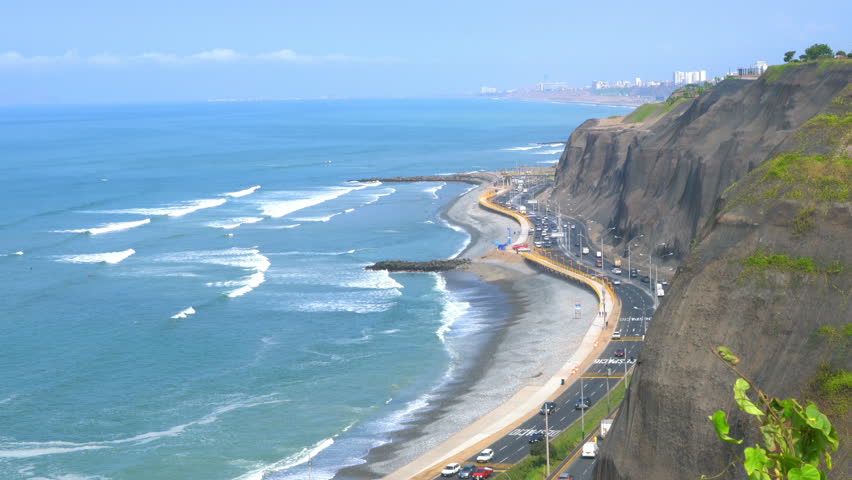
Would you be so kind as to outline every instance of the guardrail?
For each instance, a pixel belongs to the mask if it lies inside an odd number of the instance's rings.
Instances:
[[[578,262],[569,259],[568,265],[555,258],[551,251],[532,246],[532,252],[521,253],[525,258],[557,273],[565,274],[582,281],[591,287],[599,297],[601,311],[604,311],[604,299],[599,284],[603,286],[610,294],[615,302],[618,298],[613,285],[603,274]],[[527,216],[517,211],[493,203],[490,199],[503,192],[498,190],[487,193],[479,197],[479,203],[489,209],[511,217],[518,221],[522,227],[529,227],[531,223]]]

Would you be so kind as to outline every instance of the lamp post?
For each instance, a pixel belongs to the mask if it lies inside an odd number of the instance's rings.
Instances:
[[[607,403],[608,415],[612,414],[611,413],[610,398],[610,385],[609,381],[611,373],[611,368],[608,367],[607,370],[606,387],[607,385]],[[626,363],[626,358],[625,361]]]
[[[584,416],[585,406],[583,388],[583,378],[581,375],[580,380],[581,392],[581,396],[579,401],[579,405],[581,409],[581,433],[582,433],[581,437],[585,439],[585,433]]]
[[[545,409],[545,438],[546,460],[546,478],[550,476],[550,466],[549,445],[549,425],[548,421],[549,413],[549,409]]]
[[[604,238],[605,236],[608,232],[616,229],[616,227],[611,227],[607,229],[602,231],[601,236],[601,267],[603,271],[605,271],[604,250]]]
[[[628,241],[628,279],[632,277],[630,277],[631,269],[630,260],[631,244],[633,240],[634,239],[632,239]],[[638,239],[644,237],[644,234],[635,238]],[[638,244],[634,245],[638,247]]]

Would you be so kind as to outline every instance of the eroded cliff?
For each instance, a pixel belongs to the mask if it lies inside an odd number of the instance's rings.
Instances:
[[[852,72],[852,61],[826,66],[814,63],[801,65],[755,81],[727,80],[698,98],[681,103],[664,115],[635,123],[620,119],[590,120],[575,130],[557,166],[557,178],[552,198],[560,203],[563,211],[581,213],[597,226],[595,233],[610,229],[604,242],[622,256],[627,240],[644,235],[637,250],[673,253],[669,260],[681,260],[713,209],[717,199],[723,191],[775,153],[785,150],[793,132],[829,104],[848,83]]]
[[[828,412],[846,445],[835,457],[833,478],[848,478],[849,398],[852,392],[848,383],[830,396],[821,390],[820,379],[827,372],[852,368],[849,352],[852,303],[852,67],[850,62],[833,65],[810,64],[787,69],[771,82],[764,78],[749,84],[725,83],[706,96],[681,106],[682,111],[646,130],[638,128],[623,134],[595,132],[593,126],[575,134],[561,165],[559,188],[584,197],[578,201],[596,206],[597,219],[613,215],[612,224],[622,230],[645,231],[653,224],[683,253],[692,237],[696,242],[676,273],[672,286],[652,321],[629,392],[595,466],[595,480],[682,480],[723,473],[719,478],[746,478],[741,468],[730,467],[737,453],[757,440],[752,420],[737,413],[731,390],[735,378],[709,350],[721,344],[743,356],[742,369],[770,395],[815,400]],[[733,437],[747,437],[744,445],[735,449],[718,441],[707,417],[719,408],[730,412]],[[567,176],[571,171],[598,180],[595,187]],[[624,156],[612,159],[602,140]]]

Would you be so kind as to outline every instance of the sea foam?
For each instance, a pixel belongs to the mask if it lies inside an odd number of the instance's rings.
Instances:
[[[92,254],[66,255],[57,256],[55,261],[67,263],[105,263],[114,264],[119,263],[137,252],[131,248],[123,251]]]
[[[329,187],[321,191],[314,191],[310,192],[302,191],[280,191],[268,192],[266,197],[258,202],[259,207],[263,215],[274,218],[282,217],[297,211],[323,203],[340,197],[353,191],[377,185],[379,184],[365,183],[350,187]]]
[[[91,212],[94,213],[132,214],[151,216],[159,216],[180,217],[199,210],[216,207],[226,203],[228,199],[220,198],[217,199],[204,199],[181,202],[159,207],[149,208],[138,208],[98,211]]]
[[[84,233],[92,235],[96,235],[130,229],[147,224],[151,222],[150,217],[143,220],[124,222],[109,223],[94,227],[81,229],[61,230],[55,230],[54,233]]]
[[[240,191],[224,193],[223,196],[227,196],[229,197],[236,198],[246,196],[251,194],[261,188],[260,184],[252,187]]]
[[[188,315],[192,315],[196,313],[196,310],[191,306],[172,316],[170,317],[173,319],[180,319],[187,318]]]
[[[209,227],[227,229],[233,229],[245,224],[250,224],[259,222],[263,220],[263,217],[240,217],[222,221],[216,222],[212,222],[207,224]]]

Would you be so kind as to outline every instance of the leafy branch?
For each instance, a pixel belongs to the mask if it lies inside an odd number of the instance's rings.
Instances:
[[[733,388],[735,400],[740,410],[755,417],[760,423],[759,429],[763,443],[744,449],[744,458],[739,458],[750,480],[825,480],[827,471],[832,469],[831,452],[837,452],[839,445],[838,434],[826,416],[810,401],[806,408],[793,398],[782,400],[770,396],[762,391],[744,374],[736,366],[741,360],[727,348],[721,346],[710,351],[738,376]],[[709,417],[721,442],[740,445],[744,440],[731,437],[726,412],[719,410]],[[752,388],[757,397],[754,402],[748,395]],[[714,477],[701,476],[705,479]]]

